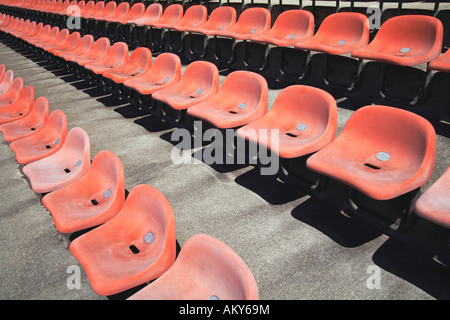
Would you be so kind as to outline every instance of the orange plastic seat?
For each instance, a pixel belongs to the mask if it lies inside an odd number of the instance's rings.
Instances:
[[[207,8],[203,5],[191,5],[186,11],[181,19],[175,24],[169,27],[178,31],[184,31],[190,27],[194,27],[207,21]]]
[[[105,150],[100,152],[94,157],[89,170],[82,178],[71,184],[47,194],[42,198],[42,202],[52,215],[57,230],[63,233],[70,233],[100,225],[108,221],[116,215],[122,208],[125,202],[125,181],[123,165],[120,160],[114,153]]]
[[[42,159],[29,163],[23,167],[23,173],[29,179],[32,189],[37,193],[47,193],[68,185],[78,180],[86,174],[90,167],[90,147],[89,138],[86,132],[82,128],[75,127],[68,132],[66,139],[62,147],[58,151],[51,155]]]
[[[111,71],[115,68],[127,62],[129,57],[129,52],[128,45],[123,42],[118,42],[113,44],[109,51],[107,55],[106,55],[101,59],[87,64],[83,67],[89,70],[96,74],[101,74],[107,71]]]
[[[11,150],[15,153],[16,159],[19,164],[26,164],[46,157],[58,151],[64,143],[67,133],[67,120],[64,112],[55,109],[49,116],[48,120],[41,130],[37,131],[36,133],[20,139],[13,141],[10,145]]]
[[[50,43],[56,40],[60,32],[58,27],[53,27],[48,33],[47,35],[43,34],[42,37],[37,38],[29,40],[29,43],[33,45],[38,48],[40,48],[43,44]]]
[[[217,94],[211,98],[204,101],[189,108],[187,112],[191,117],[200,119],[208,122],[216,127],[221,129],[232,128],[243,126],[260,118],[267,113],[268,105],[268,87],[267,82],[264,77],[256,73],[247,71],[234,71],[227,76],[223,82]]]
[[[102,20],[105,20],[109,22],[117,22],[122,20],[129,13],[130,7],[130,3],[128,2],[122,2],[117,5],[117,6],[114,11],[111,15],[105,15]]]
[[[59,55],[61,57],[67,61],[70,61],[75,58],[86,54],[91,50],[93,49],[95,42],[94,37],[91,35],[85,35],[79,42],[78,44],[73,50],[65,52],[60,52]]]
[[[143,47],[141,47],[134,50],[131,54],[128,60],[124,63],[110,71],[103,72],[103,77],[107,78],[111,80],[115,83],[122,83],[130,79],[137,77],[144,74],[152,68],[152,53],[150,49]]]
[[[446,52],[434,59],[427,65],[430,70],[434,70],[444,72],[450,72],[450,50],[447,50]]]
[[[105,2],[103,1],[100,1],[96,2],[92,10],[88,12],[83,12],[83,18],[88,19],[99,17],[103,11],[105,6]]]
[[[295,44],[295,48],[311,51],[317,51],[326,53],[332,55],[339,55],[348,54],[367,45],[369,41],[369,29],[368,18],[363,14],[355,12],[338,12],[330,15],[325,18],[314,36],[307,40],[301,41]]]
[[[217,31],[227,28],[236,23],[236,16],[237,18],[236,9],[233,7],[224,5],[216,8],[212,11],[208,19],[204,22],[195,26],[186,27],[185,31],[201,33],[205,35],[213,35]]]
[[[219,73],[217,67],[212,63],[204,61],[196,61],[189,64],[186,68],[179,82],[166,88],[153,93],[152,98],[165,104],[166,109],[166,113],[170,112],[169,108],[176,111],[183,111],[194,105],[207,100],[216,94],[219,88]],[[175,121],[181,120],[182,115],[178,114],[175,117]]]
[[[382,24],[374,39],[366,46],[352,52],[352,56],[357,58],[380,61],[392,64],[407,66],[413,66],[429,62],[439,56],[442,48],[443,36],[443,27],[441,22],[437,18],[423,15],[404,15],[391,18]]]
[[[95,13],[96,15],[91,17],[98,21],[102,20],[106,20],[109,18],[114,16],[115,11],[117,7],[117,3],[115,1],[111,1],[106,3],[105,4],[101,11]]]
[[[215,35],[234,38],[235,39],[244,40],[249,39],[253,36],[259,33],[263,33],[269,30],[271,26],[271,15],[269,10],[265,8],[259,7],[252,7],[243,11],[239,17],[236,23],[226,28],[217,31],[213,33]]]
[[[146,11],[145,5],[142,3],[134,3],[130,8],[127,14],[116,21],[122,24],[126,24],[130,21],[136,20],[142,18],[144,15]]]
[[[204,234],[198,234],[188,239],[182,248],[173,266],[163,275],[127,299],[132,300],[259,300],[259,294],[257,284],[251,271],[247,265],[237,253],[225,244],[214,237]]]
[[[149,185],[138,185],[131,190],[121,211],[114,217],[104,224],[84,234],[72,241],[70,245],[70,250],[83,267],[93,289],[98,295],[105,296],[119,293],[157,278],[169,269],[175,261],[176,253],[176,234],[174,214],[168,201],[159,191]]]
[[[440,225],[446,228],[450,228],[450,165],[445,171],[416,201],[414,210],[417,215],[436,224]]]
[[[153,61],[152,68],[147,72],[139,77],[127,80],[124,82],[124,86],[134,90],[143,95],[150,95],[157,91],[161,90],[178,82],[181,77],[181,62],[179,57],[172,53],[163,53],[155,57],[157,58]]]
[[[9,105],[18,99],[19,96],[23,89],[23,80],[21,77],[17,77],[12,83],[12,84],[8,90],[0,95],[0,108],[5,105]]]
[[[301,85],[293,85],[281,91],[267,114],[261,118],[237,130],[237,135],[242,138],[263,145],[283,158],[294,158],[313,153],[323,148],[335,139],[337,124],[337,105],[335,100],[330,94],[323,90],[317,88]],[[272,130],[278,130],[277,142],[272,141],[271,136],[273,134]]]
[[[0,124],[2,124],[17,120],[27,115],[31,112],[34,101],[35,95],[34,89],[31,85],[22,90],[19,96],[15,101],[8,105],[2,106],[0,108]]]
[[[311,12],[304,10],[287,10],[280,14],[275,21],[271,29],[266,32],[256,34],[251,37],[250,40],[264,43],[272,44],[276,46],[285,47],[292,46],[296,43],[311,38],[314,34],[314,17]]]
[[[4,75],[2,80],[0,84],[0,95],[1,95],[9,91],[13,84],[14,80],[14,74],[13,70],[7,70]]]
[[[55,47],[47,49],[47,51],[51,53],[55,56],[58,56],[62,54],[73,50],[78,46],[81,36],[79,32],[73,32],[68,36],[66,41],[60,46]]]
[[[355,111],[349,119],[340,135],[331,143],[310,157],[306,163],[308,168],[318,173],[339,181],[375,200],[389,200],[421,187],[431,176],[435,160],[436,136],[433,126],[424,118],[411,112],[397,108],[377,105],[363,107]]]
[[[72,57],[71,61],[77,64],[82,67],[90,63],[96,62],[106,57],[109,52],[111,47],[110,45],[110,41],[107,37],[102,37],[96,41],[90,51],[80,56]]]
[[[49,51],[53,48],[59,47],[65,43],[70,34],[68,29],[63,29],[58,33],[57,37],[53,40],[47,41],[37,44],[34,45],[37,46],[43,50],[48,52]]]
[[[127,23],[139,25],[140,26],[144,25],[148,25],[160,19],[163,13],[163,8],[161,4],[159,3],[151,3],[147,8],[144,14],[141,18],[130,20]]]
[[[164,11],[161,17],[157,20],[148,24],[150,26],[160,28],[169,27],[177,23],[183,16],[183,6],[180,4],[170,4]]]
[[[48,100],[44,97],[39,97],[34,103],[31,111],[25,116],[17,120],[0,125],[0,132],[2,132],[6,142],[11,142],[18,139],[31,135],[42,129],[42,128],[46,123],[48,119],[49,115],[49,109]]]

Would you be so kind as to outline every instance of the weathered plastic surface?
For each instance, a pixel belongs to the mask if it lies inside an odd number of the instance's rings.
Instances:
[[[358,50],[352,52],[352,56],[357,58],[380,61],[392,64],[407,66],[412,66],[427,63],[439,56],[442,48],[443,38],[443,26],[441,21],[434,17],[422,15],[405,15],[401,16],[392,17],[382,24],[374,39],[366,46]]]
[[[363,107],[355,111],[349,119],[340,135],[331,143],[310,157],[307,161],[307,168],[346,184],[371,198],[378,200],[389,200],[421,187],[431,176],[434,165],[436,146],[436,134],[433,126],[424,118],[412,112],[393,107],[374,105]]]
[[[225,78],[217,94],[201,103],[195,105],[188,109],[188,114],[195,118],[201,119],[210,123],[216,127],[224,129],[240,127],[256,120],[266,114],[268,107],[268,87],[267,82],[264,77],[256,73],[247,71],[234,71]]]
[[[103,76],[110,79],[116,83],[122,83],[127,80],[135,78],[145,74],[152,68],[152,54],[151,50],[145,47],[139,47],[132,52],[127,62],[122,64],[111,71],[107,71],[103,73]]]
[[[68,132],[64,145],[55,153],[47,157],[28,164],[23,167],[23,173],[29,179],[32,189],[37,193],[47,193],[63,187],[72,183],[83,177],[89,169],[90,165],[90,147],[89,138],[86,132],[82,128],[76,127]]]
[[[282,90],[277,97],[273,105],[265,116],[237,130],[237,135],[242,138],[253,142],[257,144],[263,145],[283,158],[294,158],[313,153],[323,148],[335,139],[337,126],[337,105],[335,99],[327,92],[318,88],[301,85],[293,85]]]
[[[213,237],[205,234],[198,234],[188,239],[182,248],[173,266],[163,275],[136,293],[129,297],[129,300],[259,300],[259,294],[257,284],[251,270],[238,254],[224,243]]]
[[[152,280],[159,277],[166,272],[175,261],[176,253],[176,234],[174,214],[168,201],[158,190],[148,185],[138,185],[131,190],[121,211],[113,218],[104,224],[75,239],[70,246],[70,250],[83,267],[94,291],[99,295],[104,296],[115,294]]]
[[[116,215],[122,208],[125,202],[125,181],[123,165],[118,157],[113,153],[106,150],[102,150],[94,157],[89,170],[86,175],[77,181],[67,186],[49,193],[43,197],[42,202],[52,215],[56,228],[63,233],[70,233],[100,225],[108,221]]]

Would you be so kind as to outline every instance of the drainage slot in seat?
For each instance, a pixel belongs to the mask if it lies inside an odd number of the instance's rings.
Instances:
[[[91,202],[94,206],[99,204],[97,200],[93,199],[92,198]]]
[[[140,251],[139,250],[136,246],[132,245],[130,246],[129,247],[129,248],[134,254],[138,254]]]
[[[233,114],[237,114],[237,112],[235,111],[229,111],[229,113]]]
[[[52,147],[49,145],[44,146],[48,149],[50,149]]]
[[[66,173],[70,173],[71,172],[70,169],[66,169],[68,168],[64,169],[64,170]]]
[[[373,165],[369,163],[364,163],[364,165],[368,167],[376,170],[380,170],[381,168],[377,166]]]
[[[293,137],[294,137],[294,138],[298,136],[292,133],[289,132],[285,134],[288,136]]]

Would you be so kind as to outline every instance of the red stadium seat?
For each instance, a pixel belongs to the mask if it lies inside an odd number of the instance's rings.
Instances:
[[[55,109],[49,116],[48,120],[42,129],[33,134],[23,138],[13,141],[10,145],[11,150],[15,153],[16,159],[19,164],[25,164],[44,158],[53,154],[59,150],[63,146],[67,133],[67,120],[64,112]]]
[[[0,125],[0,132],[2,132],[6,142],[11,142],[18,139],[22,138],[35,133],[43,127],[46,123],[48,119],[49,113],[49,109],[48,100],[44,97],[39,97],[34,103],[31,111],[25,116],[15,121],[14,121]]]
[[[434,164],[436,144],[436,136],[433,126],[425,119],[411,112],[397,108],[377,105],[371,105],[356,110],[351,116],[340,135],[331,143],[310,157],[307,161],[307,167],[312,170],[348,185],[369,197],[376,200],[387,200],[395,198],[421,187],[431,176]]]
[[[259,74],[247,71],[234,71],[227,76],[223,82],[217,94],[210,98],[189,108],[187,112],[191,117],[200,119],[205,121],[220,129],[235,128],[248,124],[260,118],[267,113],[268,105],[268,86],[266,80]]]
[[[88,171],[90,167],[90,147],[89,138],[86,132],[82,128],[75,127],[68,132],[66,139],[61,149],[48,157],[29,163],[23,167],[23,173],[29,179],[32,189],[37,193],[47,193],[68,185],[82,178]]]
[[[163,107],[164,113],[168,116],[167,120],[177,122],[182,121],[186,110],[190,107],[194,105],[207,100],[216,94],[219,88],[219,73],[217,67],[212,63],[204,61],[195,61],[188,65],[184,72],[180,81],[173,85],[153,93],[152,98],[165,104]]]
[[[446,52],[432,60],[428,65],[429,70],[433,70],[450,73],[450,50],[447,50]]]
[[[450,228],[450,165],[445,171],[416,201],[414,210],[417,215],[436,224],[440,225],[446,228]]]
[[[116,215],[122,208],[125,202],[125,181],[123,165],[120,160],[114,153],[105,150],[99,152],[94,158],[89,170],[86,175],[77,181],[67,186],[54,191],[46,195],[42,198],[42,202],[52,215],[56,228],[63,233],[70,233],[81,230],[100,225],[108,221]]]
[[[442,23],[436,18],[423,15],[405,15],[391,18],[382,24],[374,39],[366,46],[352,52],[352,56],[358,58],[363,59],[374,60],[397,65],[412,66],[427,63],[439,56],[442,48],[443,30]]]
[[[313,153],[323,148],[335,139],[337,124],[337,105],[335,100],[330,94],[323,90],[309,86],[299,85],[295,85],[287,87],[280,92],[268,113],[261,118],[242,127],[237,130],[238,137],[249,140],[254,143],[263,145],[283,158],[296,158]],[[278,130],[276,142],[271,139],[272,130]]]
[[[17,120],[28,115],[31,112],[34,101],[35,96],[34,91],[34,87],[28,86],[22,90],[18,98],[12,103],[8,105],[2,106],[0,108],[0,124],[2,124]]]
[[[130,300],[259,300],[259,294],[257,284],[251,271],[247,265],[237,253],[225,244],[212,236],[201,234],[197,234],[186,241],[172,267],[159,278],[128,298]]]
[[[93,289],[98,295],[105,296],[116,294],[145,283],[159,277],[166,272],[175,261],[176,253],[176,234],[174,214],[168,201],[159,191],[149,185],[138,185],[131,190],[121,211],[109,221],[98,227],[80,236],[71,242],[70,247],[71,252],[84,268]]]
[[[295,44],[295,48],[311,51],[318,51],[333,55],[339,55],[348,54],[367,45],[369,41],[369,31],[368,18],[362,14],[354,12],[339,12],[326,17],[322,23],[314,36],[307,40],[301,41]]]

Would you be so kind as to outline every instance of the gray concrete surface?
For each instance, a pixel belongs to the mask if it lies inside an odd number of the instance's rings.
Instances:
[[[448,267],[433,260],[433,255],[413,244],[383,234],[363,221],[345,217],[334,207],[310,197],[299,190],[267,176],[260,176],[257,169],[250,166],[240,167],[211,167],[207,163],[174,165],[170,157],[174,144],[170,142],[170,134],[174,129],[147,115],[142,115],[131,107],[38,59],[3,42],[0,46],[0,61],[27,85],[33,85],[37,97],[44,96],[49,100],[50,110],[60,109],[66,113],[69,128],[81,127],[89,134],[91,146],[91,159],[101,150],[109,150],[118,155],[124,165],[127,191],[139,184],[149,184],[161,191],[173,206],[176,222],[178,242],[181,248],[188,238],[199,233],[209,234],[224,242],[236,251],[249,266],[258,284],[261,299],[268,300],[369,300],[400,299],[415,300],[450,299],[450,275]],[[0,150],[0,300],[85,300],[125,298],[126,294],[110,297],[100,297],[94,293],[82,269],[80,288],[70,288],[70,266],[80,266],[69,250],[70,235],[60,234],[54,226],[51,216],[41,202],[41,195],[34,193],[8,145],[2,140]],[[438,135],[436,166],[432,177],[423,190],[440,176],[448,164],[450,139]],[[338,131],[342,130],[352,110],[338,108]],[[373,270],[379,269],[379,287],[373,287]],[[280,90],[270,90],[269,103],[272,104]]]

